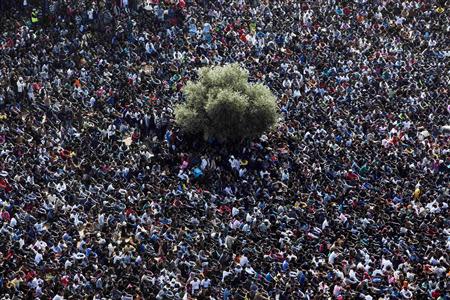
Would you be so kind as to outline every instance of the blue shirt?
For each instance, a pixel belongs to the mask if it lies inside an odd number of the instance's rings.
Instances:
[[[209,23],[205,23],[203,27],[203,34],[209,34],[211,30],[212,27],[211,26]]]
[[[193,35],[197,34],[197,27],[194,23],[190,23],[192,24],[189,24],[189,33]]]

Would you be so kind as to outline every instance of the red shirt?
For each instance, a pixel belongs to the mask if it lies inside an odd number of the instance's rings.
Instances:
[[[9,222],[11,218],[9,212],[7,211],[3,211],[1,215],[2,219],[8,222]]]
[[[437,299],[441,294],[439,290],[434,290],[431,294],[432,298]]]
[[[4,189],[5,191],[9,193],[12,189],[11,187],[6,180],[2,179],[0,179],[0,189]]]
[[[66,287],[69,283],[69,280],[67,276],[63,276],[60,281],[62,285]]]

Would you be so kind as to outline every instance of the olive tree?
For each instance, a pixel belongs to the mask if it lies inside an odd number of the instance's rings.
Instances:
[[[214,138],[220,141],[236,141],[247,138],[257,137],[272,127],[276,122],[278,116],[276,98],[268,88],[261,83],[248,83],[248,72],[237,64],[231,64],[223,66],[207,67],[201,68],[198,72],[198,81],[188,81],[183,91],[186,101],[176,107],[175,112],[176,123],[187,133],[202,135],[205,139]]]

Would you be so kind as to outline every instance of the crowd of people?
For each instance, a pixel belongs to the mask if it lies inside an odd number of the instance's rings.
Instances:
[[[450,236],[448,212],[449,188],[449,13],[444,1],[342,0],[299,1],[293,0],[191,0],[149,1],[138,7],[129,7],[128,1],[46,1],[47,8],[23,0],[23,6],[0,0],[0,294],[3,299],[436,299],[449,299]],[[184,136],[174,122],[173,107],[183,100],[182,88],[188,80],[195,80],[198,67],[237,62],[249,70],[252,81],[265,83],[277,96],[281,116],[276,128],[257,139],[238,145],[225,145]]]

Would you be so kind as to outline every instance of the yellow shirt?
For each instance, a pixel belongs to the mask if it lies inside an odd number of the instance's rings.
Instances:
[[[31,17],[31,22],[33,23],[37,23],[38,21],[37,13],[36,12],[32,12]]]

